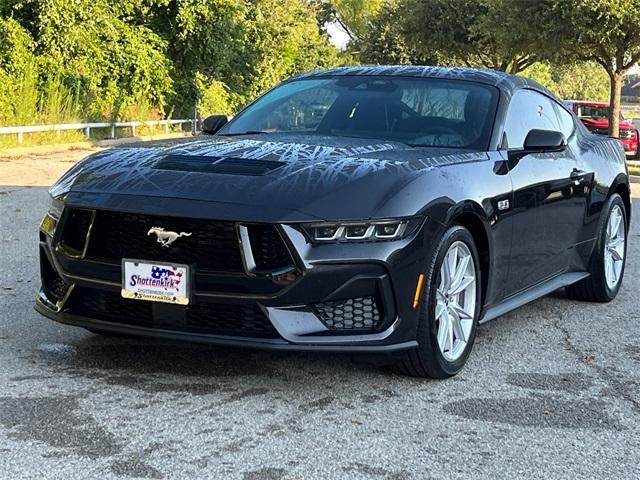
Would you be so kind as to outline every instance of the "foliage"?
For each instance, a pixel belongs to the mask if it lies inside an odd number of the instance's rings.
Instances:
[[[406,38],[403,28],[402,12],[397,1],[388,1],[383,5],[378,14],[371,18],[368,29],[359,37],[353,40],[350,45],[350,51],[357,55],[361,62],[371,64],[431,64],[437,62],[433,55],[423,51],[419,47],[415,47],[413,42]]]
[[[546,87],[562,99],[578,99],[600,101],[607,101],[609,97],[609,78],[607,74],[598,64],[591,62],[579,62],[563,65],[556,65],[547,61],[537,63],[526,69],[521,74],[537,81]]]
[[[543,0],[545,27],[541,32],[540,41],[549,48],[554,48],[556,55],[594,61],[604,68],[610,78],[610,104],[609,133],[613,136],[618,136],[621,90],[624,76],[640,59],[640,23],[637,18],[640,7],[640,0]]]
[[[442,63],[476,66],[517,73],[532,65],[538,58],[537,53],[530,48],[537,34],[538,27],[533,28],[539,7],[538,2],[526,2],[515,0],[431,0],[427,2],[420,0],[407,0],[403,5],[404,30],[407,42],[420,46],[424,51],[432,52]]]
[[[284,78],[300,71],[340,63],[339,51],[329,44],[326,34],[318,27],[316,6],[303,0],[4,0],[0,5],[0,123],[33,123],[59,109],[55,116],[59,118],[82,112],[82,119],[135,119],[168,116],[193,116],[196,100],[204,107],[233,111],[248,100]],[[26,94],[19,99],[15,94],[18,90]]]
[[[615,133],[623,75],[640,59],[640,0],[377,0],[1,0],[0,5],[0,124],[32,123],[57,121],[192,116],[196,107],[200,114],[231,113],[281,80],[300,71],[352,62],[379,63],[461,64],[524,73],[538,80],[563,98],[610,99],[612,106],[611,133]],[[327,41],[326,22],[339,23],[351,38],[346,52],[341,53]]]
[[[200,95],[198,102],[198,113],[203,117],[213,114],[225,114],[229,115],[233,113],[233,106],[230,93],[228,87],[222,82],[215,80],[208,80],[202,73],[197,72],[195,77],[196,81],[196,86]]]
[[[360,46],[363,55],[374,61],[399,58],[403,61],[409,58],[405,53],[408,44],[423,57],[435,57],[438,63],[477,66],[517,73],[530,69],[530,74],[537,75],[562,97],[579,97],[604,98],[603,74],[592,63],[600,65],[609,77],[610,134],[617,137],[620,107],[620,93],[624,76],[640,59],[640,23],[638,19],[640,0],[539,0],[534,2],[518,0],[403,0],[397,13],[392,17],[382,8],[377,18],[369,22],[372,30],[366,38],[372,48],[368,49],[365,41]],[[551,61],[554,67],[539,62]]]
[[[332,22],[337,24],[349,36],[351,40],[361,39],[368,34],[373,20],[381,11],[387,2],[384,0],[310,0],[315,7],[319,25],[323,26],[327,23]]]
[[[23,118],[37,111],[37,74],[34,67],[35,59],[33,52],[33,42],[27,31],[21,27],[19,23],[12,19],[0,19],[0,123],[4,123],[13,118]]]

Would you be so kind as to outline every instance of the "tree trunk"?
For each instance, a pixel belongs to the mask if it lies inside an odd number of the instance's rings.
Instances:
[[[623,73],[619,72],[613,72],[610,76],[611,81],[610,90],[609,126],[609,135],[618,138],[619,136],[619,122],[621,110],[621,91],[623,83]]]

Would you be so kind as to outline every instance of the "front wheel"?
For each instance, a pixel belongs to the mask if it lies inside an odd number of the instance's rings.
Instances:
[[[404,353],[401,364],[403,372],[415,376],[434,378],[446,378],[457,374],[463,367],[469,355],[474,341],[481,300],[480,268],[477,250],[473,238],[467,229],[455,224],[444,233],[435,252],[426,269],[425,279],[426,291],[422,294],[417,334],[418,348]]]

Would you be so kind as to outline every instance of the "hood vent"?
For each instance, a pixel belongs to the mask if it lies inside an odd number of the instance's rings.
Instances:
[[[153,168],[167,170],[198,172],[235,175],[260,176],[265,175],[278,168],[284,165],[286,162],[266,160],[211,156],[179,155],[170,155],[161,159],[155,163]]]

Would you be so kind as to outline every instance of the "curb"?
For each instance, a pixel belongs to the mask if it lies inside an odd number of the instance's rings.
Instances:
[[[640,184],[640,175],[629,175],[630,182],[633,183]]]

